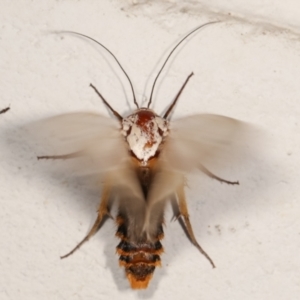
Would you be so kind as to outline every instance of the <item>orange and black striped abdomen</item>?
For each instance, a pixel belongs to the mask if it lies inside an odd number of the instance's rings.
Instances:
[[[128,238],[128,225],[125,218],[119,215],[117,219],[118,228],[116,234],[121,240],[117,248],[117,252],[120,256],[119,261],[120,266],[124,266],[126,275],[133,289],[143,289],[147,288],[147,287],[156,267],[161,265],[160,255],[163,251],[163,247],[160,241],[163,237],[163,232],[162,223],[159,227],[157,231],[157,236],[150,242],[146,240],[137,242],[130,241]]]

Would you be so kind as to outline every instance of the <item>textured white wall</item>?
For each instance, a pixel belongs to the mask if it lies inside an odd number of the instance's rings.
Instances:
[[[141,298],[170,299],[297,299],[300,293],[299,187],[299,135],[300,57],[299,26],[300,14],[298,1],[228,1],[138,1],[69,1],[14,1],[2,0],[0,14],[0,109],[10,105],[12,110],[0,117],[0,299],[137,299]],[[177,53],[163,75],[155,96],[154,109],[160,113],[171,100],[189,73],[195,73],[177,105],[174,117],[200,112],[223,114],[253,123],[265,131],[267,140],[255,159],[224,171],[220,176],[240,180],[241,185],[237,187],[222,185],[199,174],[191,179],[188,194],[192,222],[197,238],[216,263],[217,269],[211,269],[209,264],[188,241],[177,222],[168,223],[172,214],[167,213],[164,244],[163,267],[155,272],[154,278],[148,290],[138,292],[130,290],[122,269],[119,268],[115,248],[118,241],[114,236],[115,226],[112,221],[107,222],[97,235],[78,252],[62,262],[58,257],[69,251],[86,233],[94,218],[100,191],[88,187],[82,182],[71,178],[69,174],[59,177],[53,175],[53,162],[37,162],[34,151],[26,143],[18,128],[22,124],[59,113],[81,110],[92,110],[108,114],[101,102],[88,85],[92,81],[120,113],[125,114],[134,108],[127,82],[114,62],[98,47],[80,38],[50,34],[54,30],[71,30],[86,34],[102,42],[115,53],[131,77],[140,101],[148,97],[154,70],[178,39],[195,27],[210,20],[223,20],[223,22],[206,28],[189,40]]]

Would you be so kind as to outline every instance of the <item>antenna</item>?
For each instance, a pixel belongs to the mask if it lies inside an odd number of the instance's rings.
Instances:
[[[102,47],[103,48],[113,57],[123,72],[127,78],[129,82],[132,91],[133,97],[133,101],[135,105],[139,108],[139,106],[136,100],[136,98],[134,90],[133,85],[127,73],[124,69],[121,64],[113,53],[106,47],[101,43],[94,39],[86,35],[79,33],[71,31],[58,31],[58,33],[69,33],[84,37],[90,40],[91,40]]]
[[[193,30],[188,34],[181,39],[172,50],[167,57],[161,68],[158,73],[153,83],[153,84],[149,100],[147,107],[148,108],[149,108],[152,101],[153,94],[154,90],[157,80],[165,66],[169,59],[173,53],[182,42],[195,32],[200,29],[208,25],[215,24],[213,23],[218,23],[221,21],[212,21],[214,22],[209,22],[201,25],[196,28]]]

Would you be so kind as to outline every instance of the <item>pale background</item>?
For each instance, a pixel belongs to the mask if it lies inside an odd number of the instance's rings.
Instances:
[[[117,0],[53,1],[20,1],[0,0],[0,109],[10,105],[12,110],[0,117],[0,241],[0,299],[187,299],[274,299],[298,299],[300,294],[300,222],[299,161],[300,71],[300,4],[297,0],[233,1],[192,1],[188,0],[124,1]],[[153,107],[160,114],[168,105],[189,73],[194,70],[195,75],[186,88],[176,108],[174,117],[203,112],[222,114],[253,123],[267,135],[255,159],[231,167],[218,175],[234,180],[239,178],[241,185],[237,187],[223,185],[200,174],[191,179],[190,187],[187,191],[192,223],[199,242],[214,260],[218,268],[212,269],[208,262],[188,241],[177,222],[169,222],[172,213],[167,212],[162,267],[156,271],[147,291],[131,291],[114,251],[118,241],[114,236],[115,224],[111,221],[107,222],[97,235],[72,257],[62,261],[58,257],[66,253],[86,234],[94,219],[100,191],[90,189],[67,174],[55,178],[51,172],[54,162],[37,162],[35,150],[29,147],[20,131],[19,126],[44,117],[71,111],[88,110],[108,114],[101,101],[88,85],[91,81],[119,112],[124,115],[134,108],[128,83],[113,60],[99,47],[75,36],[48,34],[54,30],[72,30],[88,35],[104,43],[119,59],[132,78],[139,101],[148,98],[153,77],[164,56],[181,37],[200,24],[215,20],[224,21],[201,30],[180,48],[160,79]]]

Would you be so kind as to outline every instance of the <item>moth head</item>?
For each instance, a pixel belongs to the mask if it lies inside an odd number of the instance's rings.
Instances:
[[[145,165],[149,159],[158,155],[158,149],[163,140],[168,134],[168,121],[167,121],[156,114],[151,110],[147,108],[142,108],[137,110],[132,114],[122,120],[122,132],[125,138],[128,143],[130,149],[135,157]]]

